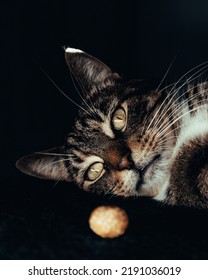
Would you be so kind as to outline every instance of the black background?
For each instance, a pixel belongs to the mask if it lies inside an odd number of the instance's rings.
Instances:
[[[129,78],[149,78],[160,82],[175,56],[175,61],[166,79],[166,83],[176,80],[193,67],[208,60],[208,5],[206,0],[158,1],[151,0],[131,1],[98,1],[44,0],[28,1],[20,0],[18,1],[5,1],[1,8],[1,76],[1,100],[0,104],[1,128],[0,204],[0,259],[207,259],[208,254],[207,227],[207,211],[162,206],[146,199],[125,199],[110,197],[100,197],[86,193],[70,184],[60,183],[56,187],[52,181],[44,181],[21,174],[15,167],[15,161],[22,155],[60,145],[70,128],[77,108],[66,99],[53,85],[43,73],[42,68],[64,92],[80,103],[70,78],[69,72],[64,60],[63,46],[79,48],[101,59],[114,70]],[[125,208],[129,215],[130,225],[126,234],[119,238],[112,240],[101,239],[92,233],[87,224],[88,216],[94,207],[103,204],[115,204]]]

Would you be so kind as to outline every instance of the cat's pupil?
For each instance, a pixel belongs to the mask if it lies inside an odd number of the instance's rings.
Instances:
[[[112,121],[112,122],[114,129],[118,130],[122,130],[126,124],[126,114],[123,108],[120,108],[116,110],[113,116]]]
[[[103,164],[98,162],[99,163],[95,163],[90,166],[87,172],[87,179],[93,181],[97,179],[101,174],[103,170]]]

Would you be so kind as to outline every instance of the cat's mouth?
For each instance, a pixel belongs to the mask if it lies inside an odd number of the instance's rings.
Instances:
[[[154,174],[154,172],[156,168],[157,163],[162,155],[159,154],[155,156],[146,166],[141,169],[137,169],[137,170],[139,173],[139,179],[136,186],[136,190],[140,190],[139,189],[147,180],[151,180],[151,179]]]

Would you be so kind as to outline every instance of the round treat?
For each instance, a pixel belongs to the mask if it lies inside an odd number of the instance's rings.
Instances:
[[[104,238],[114,238],[124,234],[128,225],[128,217],[125,211],[122,209],[116,206],[99,206],[93,210],[89,218],[89,225],[93,232],[94,232],[98,235]]]

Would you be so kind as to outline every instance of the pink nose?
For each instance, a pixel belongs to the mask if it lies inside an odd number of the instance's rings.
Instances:
[[[119,168],[120,170],[127,169],[131,169],[132,165],[132,161],[130,159],[130,154],[128,153],[129,154],[125,154],[122,158],[120,163],[119,164]]]

